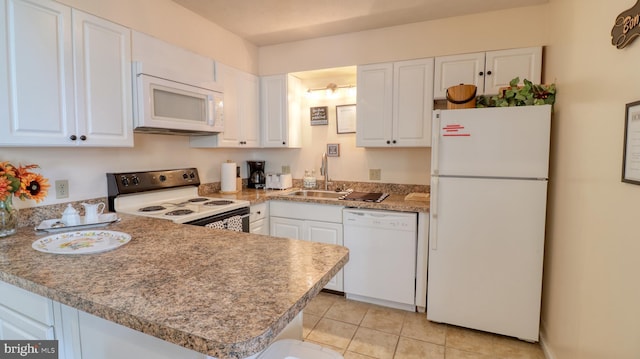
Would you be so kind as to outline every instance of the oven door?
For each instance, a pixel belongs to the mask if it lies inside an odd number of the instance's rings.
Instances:
[[[227,229],[239,231],[249,233],[249,222],[250,210],[248,206],[211,216],[184,223],[186,224],[221,229]]]

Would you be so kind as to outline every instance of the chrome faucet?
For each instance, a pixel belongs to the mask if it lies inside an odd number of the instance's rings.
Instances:
[[[320,170],[320,174],[324,176],[324,182],[325,190],[328,190],[329,177],[328,172],[328,164],[327,153],[325,152],[322,156],[322,162]]]

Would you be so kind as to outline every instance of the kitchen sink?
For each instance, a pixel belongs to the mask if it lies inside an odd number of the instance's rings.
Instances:
[[[345,195],[349,192],[322,191],[324,190],[298,190],[287,194],[287,196],[304,197],[320,198],[327,199],[340,199],[338,198]]]

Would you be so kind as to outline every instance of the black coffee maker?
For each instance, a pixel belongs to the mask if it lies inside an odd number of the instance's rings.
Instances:
[[[265,188],[266,177],[264,172],[265,168],[265,161],[247,161],[249,177],[248,180],[248,188],[253,188],[260,189]]]

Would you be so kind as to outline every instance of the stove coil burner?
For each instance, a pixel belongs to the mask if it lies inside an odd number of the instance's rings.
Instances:
[[[207,201],[208,199],[209,198],[199,197],[197,198],[193,198],[188,200],[188,202],[194,203]]]
[[[165,215],[170,216],[177,216],[190,214],[194,212],[193,210],[187,209],[179,209],[177,210],[170,211],[166,213],[165,214]]]
[[[211,206],[217,206],[224,205],[228,205],[233,203],[233,201],[229,200],[214,200],[204,203],[204,205]]]
[[[157,205],[155,206],[149,206],[138,209],[139,212],[151,212],[158,211],[166,209],[166,208],[162,206]]]

